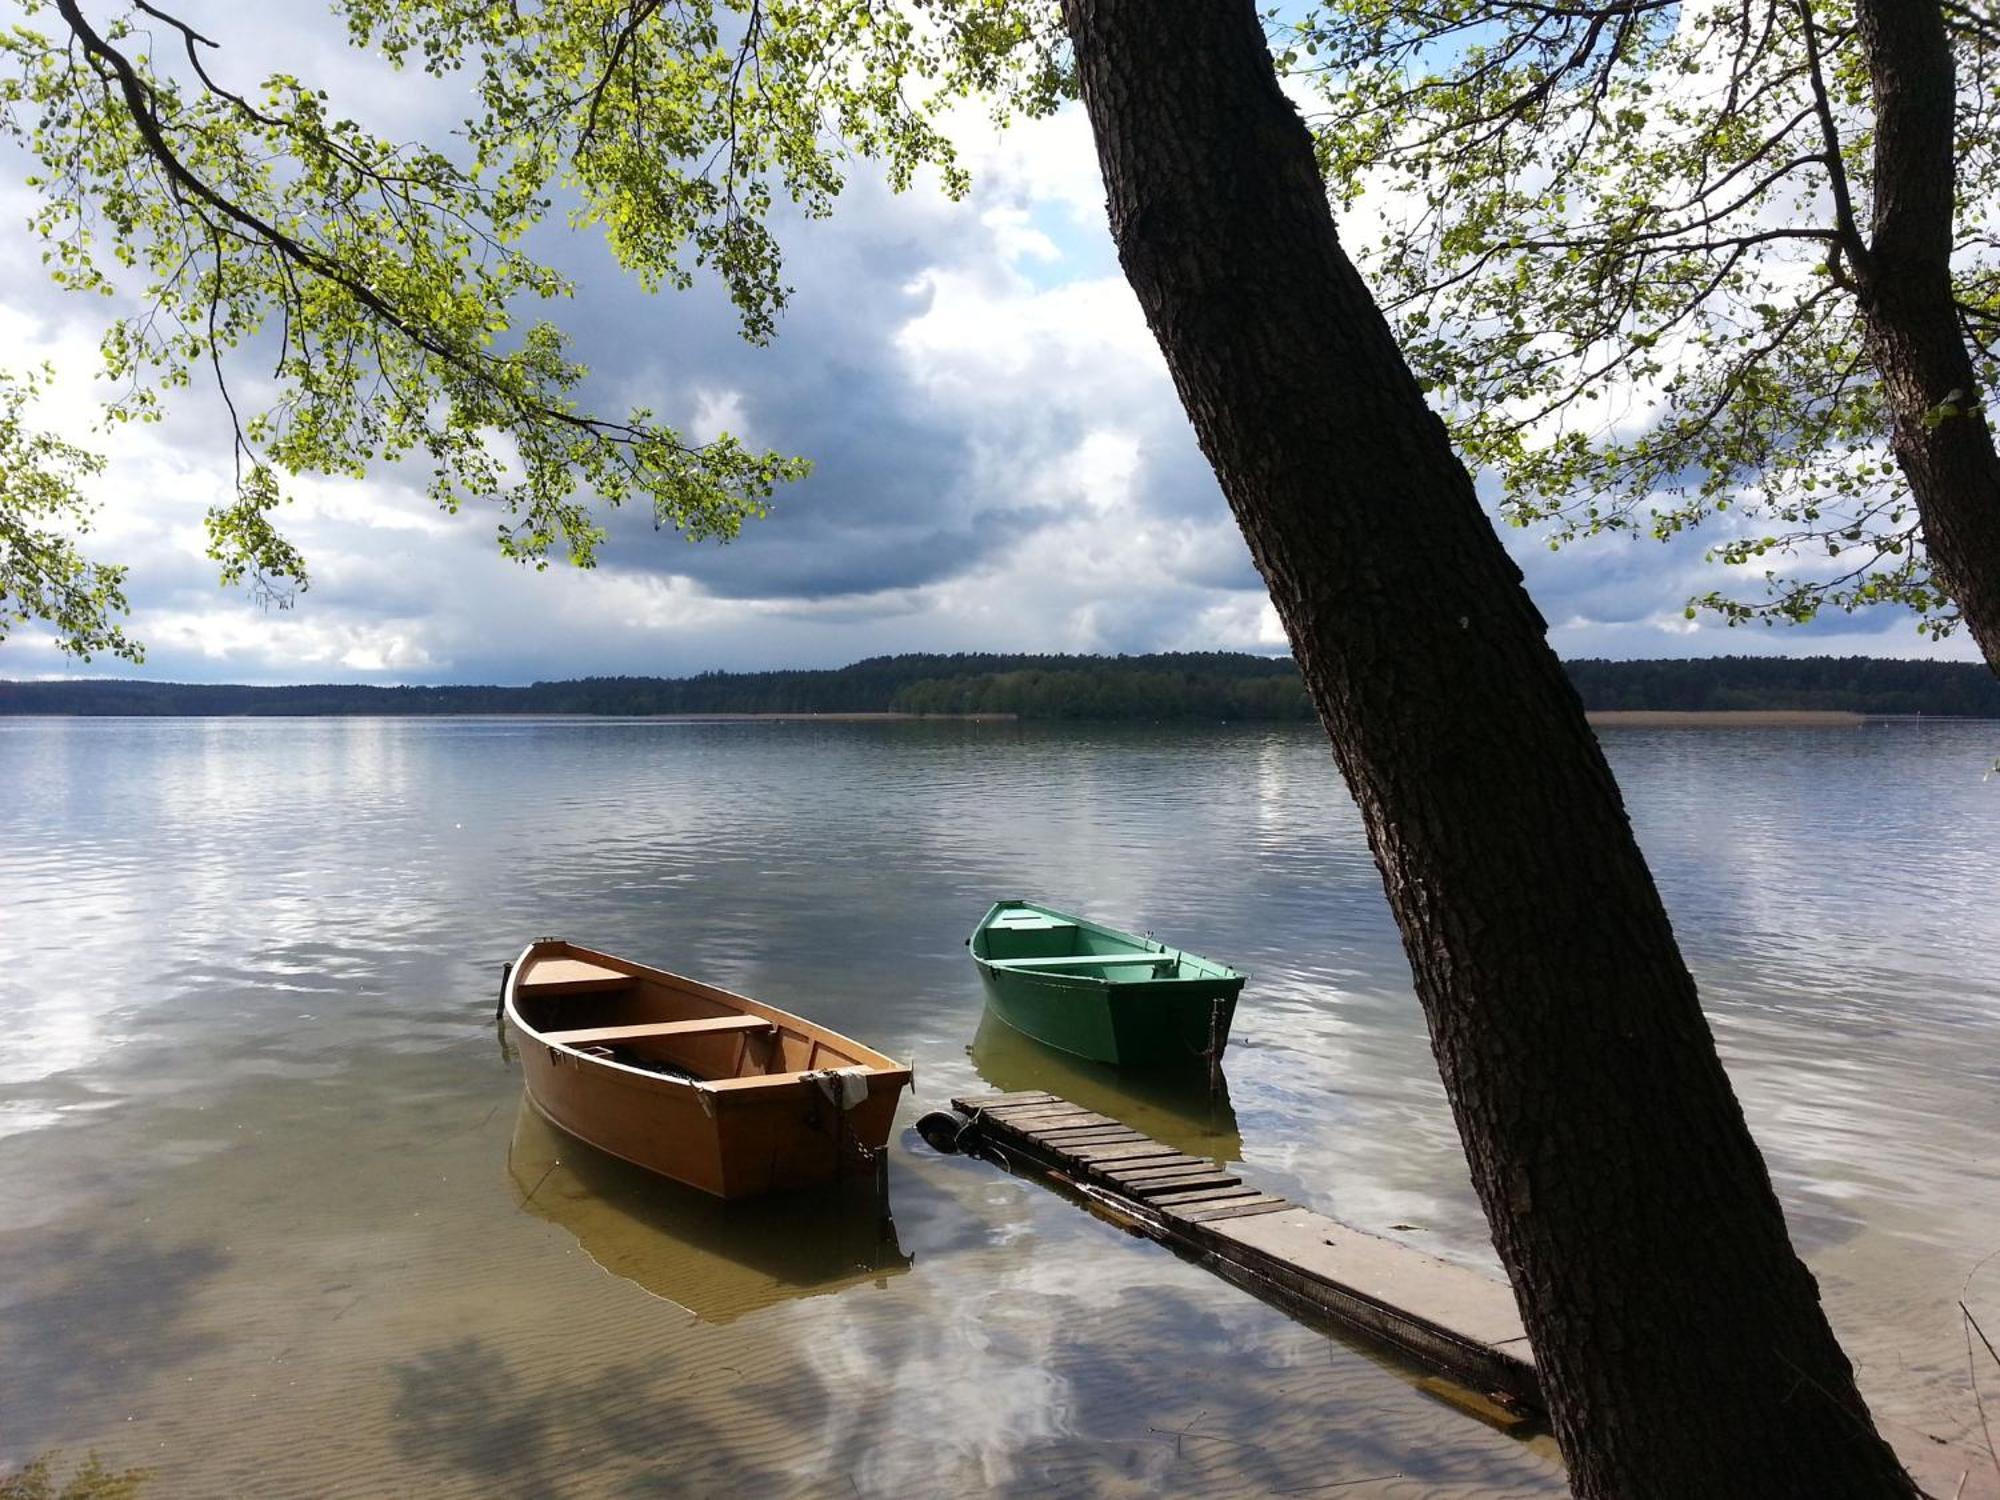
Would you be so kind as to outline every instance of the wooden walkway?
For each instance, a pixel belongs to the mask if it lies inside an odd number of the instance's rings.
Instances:
[[[1533,1358],[1509,1288],[1499,1281],[1327,1218],[1246,1183],[1237,1170],[1181,1153],[1105,1116],[1041,1091],[953,1098],[953,1108],[968,1118],[959,1145],[995,1156],[1011,1169],[1032,1171],[1077,1194],[1107,1216],[1170,1247],[1279,1306],[1360,1333],[1438,1372],[1418,1386],[1503,1430],[1519,1432],[1547,1422]],[[2000,1500],[2000,1469],[1978,1445],[1878,1419],[1877,1424],[1925,1495],[1941,1500]]]
[[[1237,1170],[1181,1153],[1110,1118],[1046,1093],[1023,1091],[952,1099],[974,1134],[963,1143],[1052,1178],[1146,1235],[1171,1246],[1286,1309],[1316,1315],[1385,1343],[1447,1377],[1447,1382],[1423,1382],[1434,1393],[1508,1431],[1535,1424],[1542,1416],[1538,1379],[1510,1289],[1505,1284],[1398,1243],[1353,1229],[1246,1183]]]

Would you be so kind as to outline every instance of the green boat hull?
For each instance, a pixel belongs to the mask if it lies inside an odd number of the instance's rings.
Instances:
[[[1245,976],[1207,959],[1025,902],[1002,902],[991,908],[969,941],[991,1015],[1033,1039],[1076,1056],[1120,1067],[1158,1069],[1201,1068],[1225,1046]]]

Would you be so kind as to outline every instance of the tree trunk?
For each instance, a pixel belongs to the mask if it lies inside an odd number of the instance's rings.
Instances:
[[[1252,0],[1174,5],[1169,26],[1151,0],[1064,0],[1121,260],[1272,596],[1369,833],[1479,1193],[1533,1342],[1575,1493],[1585,1496],[1883,1496],[1915,1493],[1872,1423],[1786,1229],[1603,755],[1514,568],[1336,234],[1305,128],[1278,86]]]
[[[1866,261],[1855,269],[1869,350],[1894,414],[1893,450],[1912,489],[1932,567],[1992,669],[2000,674],[2000,460],[1957,311],[1951,277],[1956,169],[1954,61],[1941,10],[1935,0],[1858,0],[1856,18],[1873,91],[1875,124],[1871,243]]]

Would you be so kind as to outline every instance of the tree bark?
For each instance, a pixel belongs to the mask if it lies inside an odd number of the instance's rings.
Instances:
[[[1955,64],[1941,9],[1933,0],[1858,0],[1855,13],[1873,95],[1875,118],[1872,216],[1868,254],[1854,270],[1871,359],[1884,384],[1893,416],[1892,448],[1913,493],[1933,570],[1993,670],[2000,674],[2000,458],[1959,318],[1951,277],[1956,192]]]
[[[1532,604],[1370,296],[1340,248],[1306,130],[1279,88],[1252,0],[1208,0],[1161,9],[1153,0],[1063,0],[1122,264],[1273,598],[1369,834],[1478,1191],[1536,1351],[1557,1434],[1578,1496],[1905,1496],[1915,1492],[1873,1425],[1784,1223],[1606,762]]]

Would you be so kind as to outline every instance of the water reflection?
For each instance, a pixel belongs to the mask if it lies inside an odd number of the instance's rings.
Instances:
[[[868,1281],[880,1286],[913,1263],[897,1242],[894,1222],[872,1184],[851,1183],[729,1204],[610,1156],[550,1125],[523,1096],[508,1152],[508,1173],[517,1201],[526,1211],[566,1229],[600,1267],[688,1310],[707,1323],[721,1324],[783,1301],[835,1293]]]
[[[1494,1258],[1368,846],[1316,728],[416,721],[0,721],[0,1023],[0,1329],[0,1469],[49,1445],[157,1467],[167,1495],[836,1493],[1256,1496],[1403,1471],[1376,1495],[1555,1492],[1560,1473],[1212,1277],[980,1162],[900,1150],[894,1163],[900,1246],[874,1258],[872,1206],[835,1234],[711,1235],[716,1207],[543,1134],[540,1164],[502,1188],[520,1081],[492,1055],[494,983],[524,934],[554,931],[759,995],[917,1062],[917,1111],[981,1089],[1050,1088],[1197,1153],[1241,1160],[1258,1186],[1489,1271]],[[1989,725],[1831,733],[1619,731],[1608,749],[1772,1176],[1877,1416],[1984,1454],[1957,1299],[2000,1328],[2000,1212],[2000,1009],[1991,869],[2000,816]],[[1123,912],[1256,976],[1231,1040],[1227,1105],[1148,1087],[988,1030],[962,937],[993,898],[1026,891],[1071,909]]]
[[[1175,1075],[1124,1071],[1048,1048],[986,1012],[968,1054],[979,1076],[1002,1092],[1042,1090],[1118,1120],[1151,1137],[1191,1155],[1213,1157],[1230,1163],[1241,1159],[1242,1143],[1225,1076],[1218,1073],[1217,1087],[1211,1092],[1205,1071]]]

